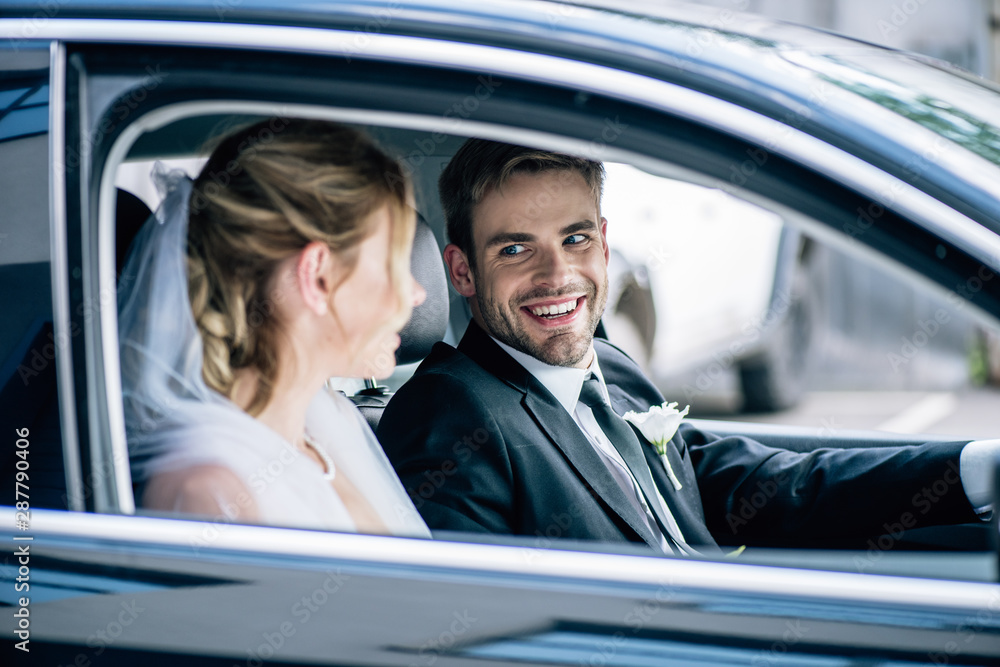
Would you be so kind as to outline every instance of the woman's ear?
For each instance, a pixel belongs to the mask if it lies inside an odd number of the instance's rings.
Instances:
[[[476,295],[476,290],[473,275],[465,254],[456,244],[448,244],[443,251],[443,257],[448,270],[450,281],[458,293],[467,298]]]
[[[314,241],[307,244],[299,254],[295,267],[296,282],[304,303],[308,309],[318,315],[325,315],[329,310],[334,284],[334,264],[332,252],[324,242]]]

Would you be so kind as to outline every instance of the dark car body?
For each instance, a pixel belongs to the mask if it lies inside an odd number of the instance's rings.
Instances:
[[[214,2],[78,2],[7,5],[0,14],[0,384],[4,495],[0,533],[9,546],[2,571],[3,634],[14,664],[404,664],[704,664],[811,665],[997,664],[1000,659],[1000,605],[994,523],[915,531],[889,522],[885,534],[829,543],[754,545],[734,561],[650,557],[644,550],[558,540],[558,532],[524,538],[439,535],[433,541],[332,533],[137,513],[130,479],[121,400],[116,318],[116,171],[124,161],[195,155],[218,122],[278,114],[328,117],[368,127],[414,171],[419,206],[442,241],[443,227],[433,188],[437,172],[466,136],[482,135],[620,160],[735,193],[843,246],[881,258],[989,319],[1000,313],[1000,96],[993,87],[943,64],[733,12],[683,6],[628,11],[540,2]],[[716,433],[742,433],[790,449],[916,444],[926,437],[701,422]],[[961,491],[949,477],[930,496]],[[738,547],[738,534],[719,539]]]

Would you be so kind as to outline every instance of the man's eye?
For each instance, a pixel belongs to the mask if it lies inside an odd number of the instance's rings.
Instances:
[[[584,242],[588,237],[584,234],[575,234],[568,237],[564,242],[564,244],[578,244]]]
[[[514,244],[516,245],[506,246],[501,250],[501,254],[508,256],[515,256],[519,254],[524,251],[524,246],[520,244]]]

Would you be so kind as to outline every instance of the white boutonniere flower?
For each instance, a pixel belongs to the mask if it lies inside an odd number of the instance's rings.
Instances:
[[[682,412],[677,409],[678,402],[665,403],[659,406],[653,406],[647,412],[641,413],[629,411],[622,418],[634,425],[640,432],[646,440],[652,443],[662,462],[675,490],[682,490],[682,485],[672,469],[666,454],[667,444],[676,432],[684,417],[688,414],[689,406],[685,406]]]

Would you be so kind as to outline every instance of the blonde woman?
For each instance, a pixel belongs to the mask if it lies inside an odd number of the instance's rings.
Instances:
[[[219,517],[234,521],[417,536],[429,534],[361,415],[344,396],[323,389],[328,377],[386,377],[390,372],[400,330],[425,294],[408,271],[415,224],[409,181],[398,165],[360,132],[329,122],[271,118],[223,139],[194,182],[178,173],[159,178],[167,197],[135,241],[121,281],[119,296],[121,358],[128,443],[140,505],[149,509]]]

